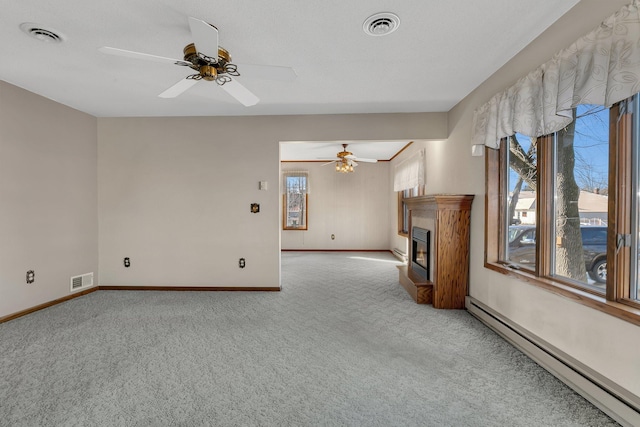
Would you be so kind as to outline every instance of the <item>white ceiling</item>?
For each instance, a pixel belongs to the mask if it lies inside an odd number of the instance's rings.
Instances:
[[[282,160],[287,161],[327,161],[335,159],[338,152],[343,151],[343,143],[348,144],[347,151],[352,152],[354,156],[366,159],[373,159],[387,161],[392,159],[395,155],[413,141],[397,140],[399,141],[293,141],[281,143],[280,155]]]
[[[97,117],[154,116],[212,116],[418,112],[442,112],[450,109],[575,4],[579,0],[402,0],[325,0],[321,1],[259,0],[210,1],[192,0],[117,0],[103,1],[81,0],[5,0],[0,18],[0,79]],[[218,27],[220,45],[230,51],[234,63],[243,64],[278,65],[292,67],[298,75],[294,82],[265,80],[246,75],[237,79],[261,99],[256,106],[244,107],[211,82],[201,82],[173,100],[156,96],[190,73],[188,68],[102,54],[97,48],[108,46],[182,60],[182,47],[192,42],[188,22],[189,15],[204,20]],[[366,18],[377,12],[393,12],[401,18],[398,30],[384,38],[365,35],[362,25]],[[45,43],[26,35],[19,27],[24,22],[36,23],[63,36],[63,44]]]

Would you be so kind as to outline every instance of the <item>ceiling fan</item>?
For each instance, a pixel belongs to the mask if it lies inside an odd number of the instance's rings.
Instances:
[[[107,54],[125,57],[172,64],[189,67],[198,73],[188,76],[158,95],[163,98],[174,98],[186,91],[201,80],[214,81],[225,91],[245,106],[251,106],[259,103],[259,98],[237,81],[235,77],[240,76],[237,64],[232,63],[230,53],[218,44],[218,31],[216,27],[197,18],[189,17],[189,25],[194,42],[189,44],[183,49],[184,59],[180,60],[110,47],[102,47],[98,50]],[[240,66],[262,78],[285,81],[293,81],[296,77],[296,73],[292,68],[279,66],[253,65]]]
[[[324,166],[330,164],[335,163],[335,168],[337,172],[346,173],[353,172],[358,163],[356,162],[375,163],[378,161],[374,159],[361,158],[354,156],[352,152],[347,151],[348,144],[342,144],[343,148],[343,151],[338,152],[336,156],[338,158],[322,165]]]

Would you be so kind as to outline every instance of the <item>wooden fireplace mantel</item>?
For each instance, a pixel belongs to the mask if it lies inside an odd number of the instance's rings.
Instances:
[[[430,195],[418,196],[404,199],[405,203],[411,211],[427,211],[450,210],[470,211],[474,195],[455,195],[443,194],[441,195]]]
[[[474,195],[457,195],[443,194],[441,195],[429,195],[407,198],[405,202],[409,210],[409,258],[407,266],[399,266],[399,282],[419,304],[433,304],[434,308],[459,309],[464,308],[465,297],[467,293],[469,277],[470,223],[470,213]],[[413,249],[412,240],[413,224],[421,221],[426,222],[431,233],[430,254],[430,281],[419,278],[412,270]]]

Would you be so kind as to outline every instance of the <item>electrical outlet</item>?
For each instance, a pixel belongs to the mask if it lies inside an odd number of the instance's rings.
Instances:
[[[245,258],[240,258],[239,261],[238,265],[241,269],[245,268],[246,264]]]
[[[331,240],[335,240],[335,234],[331,234]]]
[[[125,257],[124,260],[124,265],[126,268],[130,267],[131,263],[130,264],[130,259],[129,257]]]
[[[26,273],[26,282],[27,284],[31,284],[34,283],[35,279],[35,271],[33,270],[28,270]]]

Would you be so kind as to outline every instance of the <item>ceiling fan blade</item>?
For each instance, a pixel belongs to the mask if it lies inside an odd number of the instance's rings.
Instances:
[[[325,166],[336,162],[336,160],[333,160],[326,163],[324,163],[320,166]]]
[[[100,47],[98,50],[103,53],[118,56],[130,58],[137,59],[152,61],[157,62],[168,63],[185,66],[189,66],[193,64],[186,61],[164,57],[142,53],[132,51],[109,47]]]
[[[189,24],[193,39],[194,44],[197,52],[202,54],[210,58],[217,60],[218,56],[218,32],[217,28],[210,24],[197,18],[189,17]]]
[[[259,98],[245,87],[235,80],[232,79],[219,86],[224,90],[241,103],[246,106],[253,106],[259,102]]]
[[[364,158],[354,157],[354,160],[356,160],[359,162],[372,163],[376,163],[379,161],[376,159],[368,159]]]
[[[238,69],[243,77],[256,78],[270,80],[289,82],[296,81],[297,75],[294,69],[290,67],[265,65],[243,64],[237,64]]]
[[[181,80],[157,96],[164,98],[174,98],[181,94],[190,88],[198,82],[198,80],[185,78]]]

